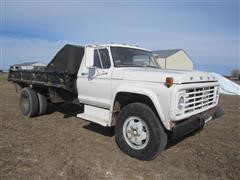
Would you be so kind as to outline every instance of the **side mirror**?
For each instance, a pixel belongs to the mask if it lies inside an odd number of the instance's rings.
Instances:
[[[93,65],[94,63],[92,58],[88,58],[87,56],[86,61],[86,67],[89,68],[93,67]]]
[[[95,67],[89,67],[88,78],[88,80],[90,80],[94,79],[97,75],[97,68]]]
[[[86,47],[85,52],[85,59],[86,67],[89,68],[93,67],[94,63],[94,51],[92,47]]]

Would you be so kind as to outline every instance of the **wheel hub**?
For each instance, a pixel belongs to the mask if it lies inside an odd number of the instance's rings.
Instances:
[[[147,144],[149,140],[149,132],[147,126],[144,121],[137,117],[132,117],[134,116],[127,118],[125,122],[124,121],[123,131],[124,137],[126,141],[132,148],[137,149],[143,149]]]

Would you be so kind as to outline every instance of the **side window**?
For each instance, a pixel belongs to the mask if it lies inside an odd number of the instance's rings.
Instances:
[[[96,50],[94,50],[94,66],[99,67],[97,68],[102,68],[101,65],[101,64],[100,60],[99,55],[100,54],[101,59],[103,67],[103,68],[107,69],[105,68],[110,68],[111,65],[110,60],[109,54],[107,49],[99,49],[99,54],[98,53],[98,51]]]
[[[97,50],[94,50],[94,66],[99,67],[97,68],[102,68],[101,65],[99,57]]]
[[[109,54],[107,49],[101,49],[99,50],[102,62],[103,66],[103,68],[110,68],[111,65],[110,60]]]

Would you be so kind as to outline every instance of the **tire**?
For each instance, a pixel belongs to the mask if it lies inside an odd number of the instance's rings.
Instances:
[[[29,117],[33,117],[37,115],[38,113],[38,108],[39,108],[37,95],[36,92],[31,89],[27,87],[26,87],[22,89],[20,95],[20,108],[23,114]]]
[[[38,115],[42,115],[46,113],[47,109],[47,98],[45,96],[38,92],[37,94],[39,106]]]
[[[167,145],[168,137],[162,125],[161,124],[159,119],[151,109],[150,107],[142,103],[133,103],[124,107],[120,112],[118,116],[116,121],[115,132],[116,136],[115,137],[117,143],[120,149],[125,153],[135,158],[142,160],[151,160],[157,157],[161,151],[165,149],[166,145]],[[138,128],[137,132],[135,128]],[[138,137],[139,139],[134,138]]]

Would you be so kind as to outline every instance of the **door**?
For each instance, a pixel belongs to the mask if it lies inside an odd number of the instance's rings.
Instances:
[[[91,105],[104,108],[110,108],[111,100],[111,81],[112,71],[110,58],[108,49],[106,48],[95,48],[93,52],[93,56],[92,57],[88,56],[85,60],[86,61],[90,60],[87,58],[93,58],[93,66],[96,67],[96,75],[92,78],[90,79],[88,78],[89,68],[86,67],[79,70],[82,72],[78,74],[78,97],[80,101],[82,103]],[[83,63],[86,64],[88,63]],[[86,70],[81,70],[84,69]]]

